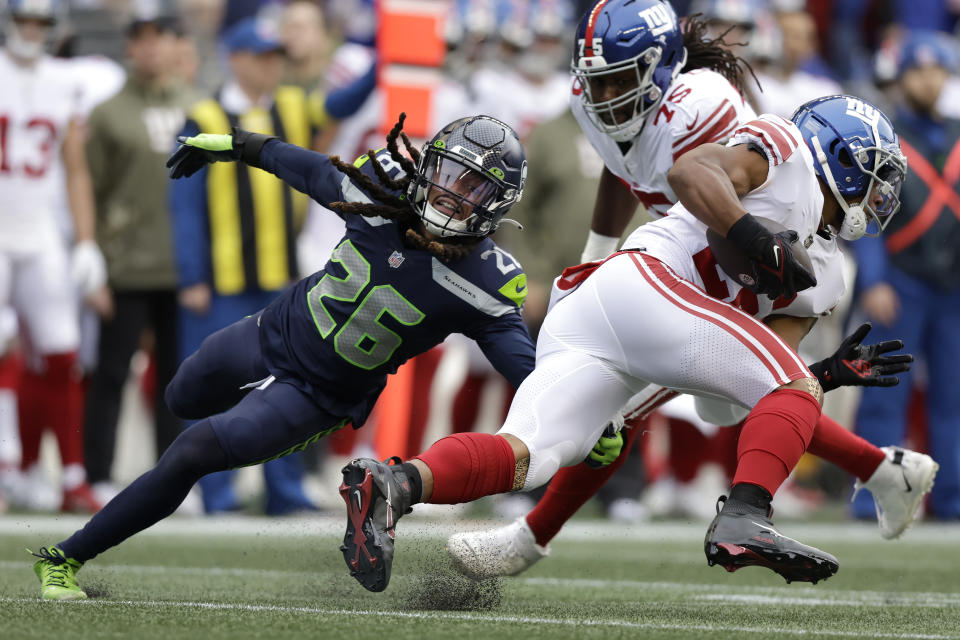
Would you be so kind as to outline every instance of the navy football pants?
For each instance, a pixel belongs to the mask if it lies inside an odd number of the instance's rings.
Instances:
[[[86,561],[171,514],[182,502],[193,485],[204,475],[234,467],[256,464],[295,451],[346,424],[346,419],[331,415],[295,386],[269,377],[260,353],[256,316],[239,321],[208,337],[199,350],[184,362],[166,391],[166,400],[171,410],[184,417],[205,417],[186,429],[165,452],[155,467],[141,476],[113,499],[81,529],[59,545],[68,557]]]

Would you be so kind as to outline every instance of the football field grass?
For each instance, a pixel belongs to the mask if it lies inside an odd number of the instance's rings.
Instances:
[[[889,638],[960,639],[960,527],[922,525],[909,530],[902,541],[882,541],[874,525],[782,523],[783,532],[836,554],[841,564],[838,575],[818,585],[791,584],[764,569],[746,568],[734,574],[706,566],[701,542],[707,523],[661,522],[628,527],[587,520],[573,522],[553,544],[551,556],[520,577],[477,583],[455,576],[445,558],[444,541],[449,532],[485,526],[481,521],[432,521],[407,517],[398,526],[397,555],[390,587],[382,594],[367,593],[348,575],[338,548],[342,524],[339,518],[277,520],[249,517],[192,520],[172,519],[104,554],[84,567],[78,577],[92,599],[73,603],[41,603],[27,548],[57,542],[84,522],[77,518],[0,516],[0,639],[15,640],[30,638],[197,638],[204,640],[251,638],[423,639],[466,640],[473,638],[553,639],[668,638]]]

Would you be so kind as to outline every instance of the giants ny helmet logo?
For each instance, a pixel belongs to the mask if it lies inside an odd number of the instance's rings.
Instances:
[[[864,122],[871,127],[876,127],[880,121],[880,113],[878,109],[856,98],[847,97],[847,105],[846,114],[857,118]]]
[[[647,24],[652,35],[656,36],[669,31],[675,28],[674,19],[674,14],[661,4],[650,7],[640,12],[639,15]]]

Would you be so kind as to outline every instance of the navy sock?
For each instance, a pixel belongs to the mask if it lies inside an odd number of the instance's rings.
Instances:
[[[58,545],[67,556],[83,563],[170,515],[183,501],[193,485],[205,474],[227,469],[227,458],[208,420],[203,420],[186,429],[165,452],[154,468],[142,475],[94,515],[83,528]]]

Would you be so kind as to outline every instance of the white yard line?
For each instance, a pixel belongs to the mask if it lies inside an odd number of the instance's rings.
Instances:
[[[138,535],[185,536],[267,536],[284,537],[329,536],[338,537],[343,534],[344,519],[338,516],[323,516],[288,518],[269,518],[254,516],[220,516],[208,518],[168,518]],[[628,525],[596,521],[576,521],[566,524],[557,541],[603,541],[612,539],[648,542],[685,542],[702,540],[708,522],[654,522]],[[862,541],[881,541],[876,525],[856,522],[824,523],[787,522],[782,527],[787,534],[800,539],[831,543],[854,543]],[[28,535],[45,536],[66,535],[83,526],[89,518],[79,516],[6,514],[0,521],[0,535]],[[507,523],[506,521],[467,519],[453,520],[431,520],[409,516],[398,527],[398,535],[413,537],[444,538],[455,532],[482,529]],[[955,545],[960,536],[960,525],[952,524],[921,523],[908,530],[904,537],[906,542],[930,545]],[[893,552],[901,542],[884,542]]]
[[[694,600],[728,602],[732,604],[772,605],[901,606],[941,608],[960,607],[960,593],[856,590],[831,590],[814,587],[794,586],[770,587],[660,581],[527,577],[505,579],[506,584],[513,583],[538,587],[591,589],[622,593],[630,590],[642,592],[676,592]],[[84,570],[84,576],[106,573],[166,575],[247,577],[270,577],[280,579],[314,578],[324,575],[346,574],[346,571],[311,571],[157,565],[95,564]],[[27,572],[34,564],[29,561],[0,561],[0,570],[18,570]]]
[[[875,597],[853,592],[839,592],[829,593],[825,592],[821,595],[837,595],[843,597],[824,597],[812,598],[741,594],[706,594],[693,596],[694,601],[746,605],[775,606],[787,605],[796,606],[813,606],[898,607],[943,608],[960,608],[960,597],[947,597],[931,598],[925,597],[932,594],[907,594],[903,593],[879,594]],[[852,598],[846,596],[856,595]]]
[[[255,605],[228,603],[198,602],[102,600],[91,600],[60,604],[64,606],[75,606],[101,608],[118,607],[188,608],[218,610],[258,612],[274,612],[329,616],[394,618],[428,620],[444,620],[520,624],[530,624],[578,627],[588,626],[653,630],[753,633],[769,637],[775,635],[899,639],[914,640],[956,640],[958,636],[937,634],[869,632],[846,631],[829,629],[807,630],[767,626],[760,626],[684,624],[675,623],[637,622],[615,619],[573,619],[479,614],[455,612],[415,612],[333,609],[309,607],[291,607],[275,605]],[[21,603],[38,603],[36,599],[0,597],[0,602]],[[54,602],[43,606],[57,606]]]

